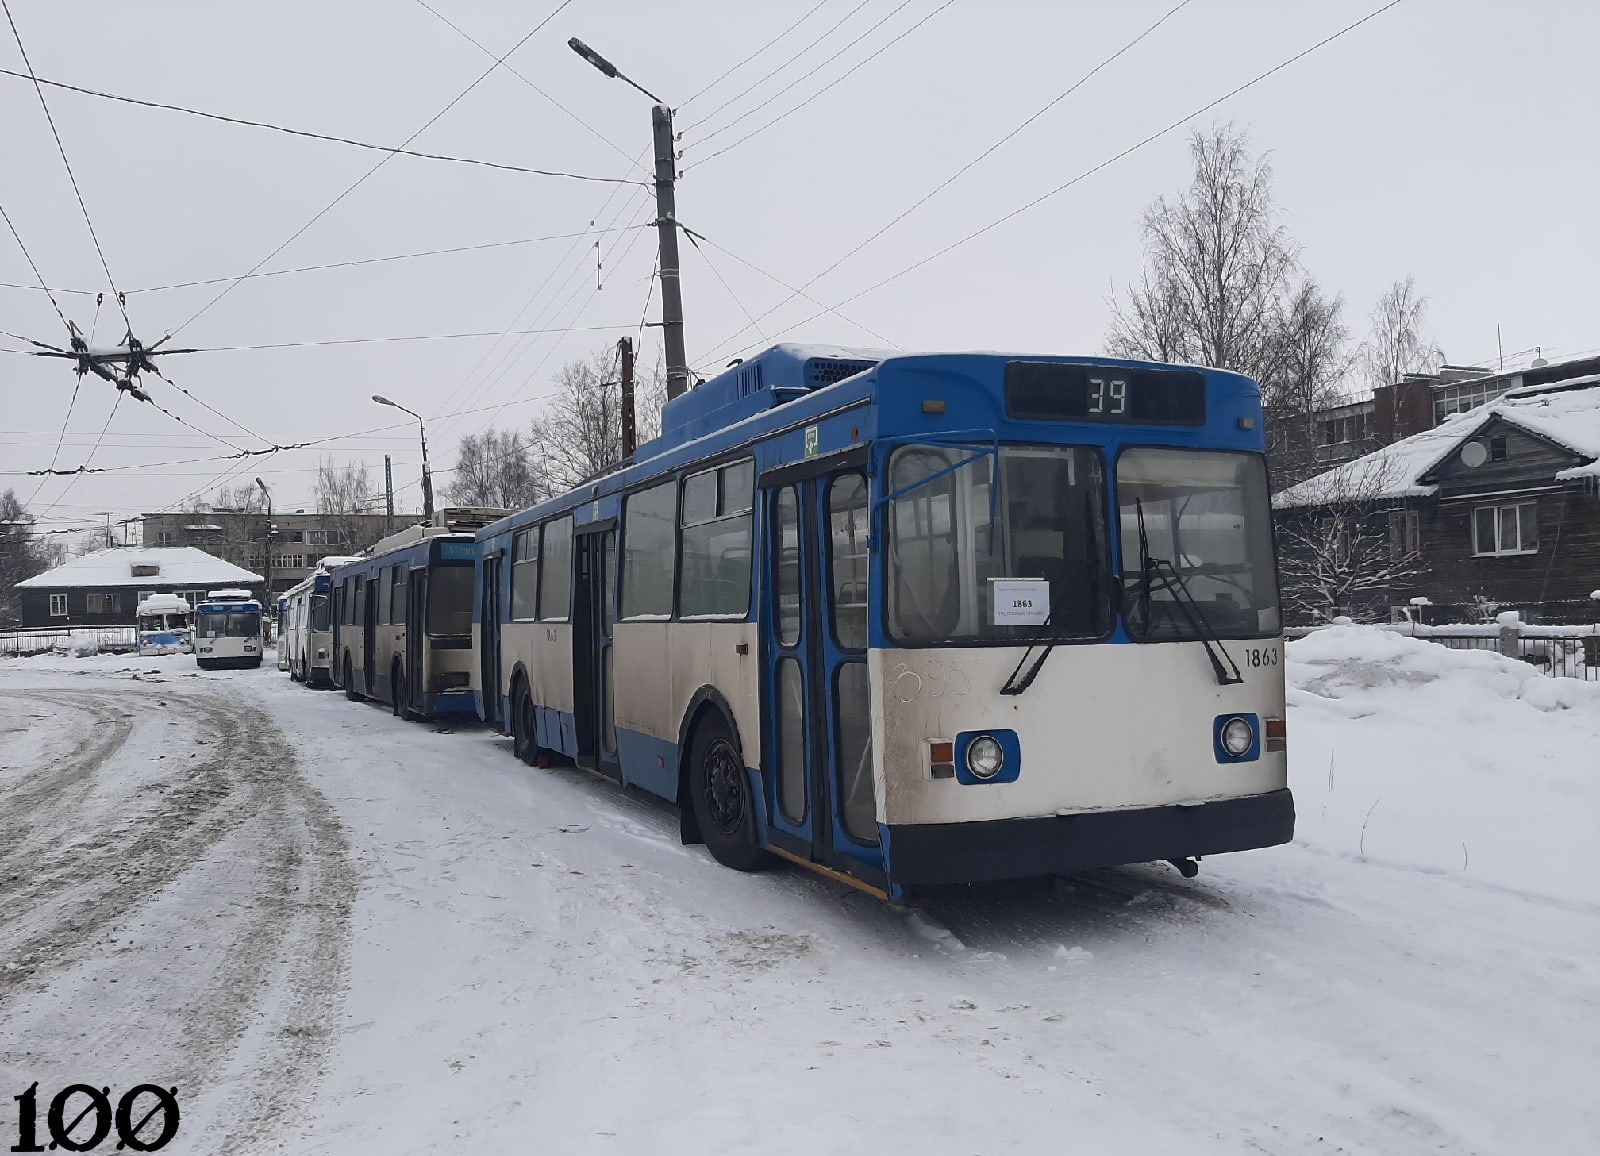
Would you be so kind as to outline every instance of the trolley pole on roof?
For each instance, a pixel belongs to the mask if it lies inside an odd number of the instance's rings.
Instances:
[[[662,290],[662,323],[667,375],[667,396],[669,400],[688,391],[690,378],[686,355],[675,203],[675,153],[671,109],[659,98],[619,71],[614,65],[574,36],[568,42],[570,48],[605,76],[622,80],[655,102],[652,112],[659,254],[659,274]]]
[[[622,461],[631,461],[637,448],[637,438],[635,408],[635,358],[632,338],[624,337],[619,340],[621,371],[620,377],[621,407]]]

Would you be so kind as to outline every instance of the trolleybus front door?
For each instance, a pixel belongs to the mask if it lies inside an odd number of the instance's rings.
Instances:
[[[869,692],[866,663],[868,590],[867,539],[870,511],[866,477],[847,470],[782,486],[766,491],[763,717],[766,721],[763,765],[774,772],[763,777],[773,844],[780,849],[878,883],[882,868],[873,791]]]
[[[577,763],[616,777],[621,777],[615,738],[611,641],[615,590],[615,530],[609,526],[585,533],[580,526],[576,540],[573,650]]]
[[[425,714],[427,706],[427,689],[431,674],[427,651],[427,625],[426,616],[429,580],[429,571],[423,567],[411,571],[409,577],[406,637],[405,680],[406,701],[399,704],[402,714],[407,710],[414,710]]]

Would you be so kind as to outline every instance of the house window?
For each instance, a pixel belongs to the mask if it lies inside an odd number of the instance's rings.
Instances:
[[[90,615],[103,614],[115,614],[120,613],[120,593],[89,593],[86,597],[86,613]]]
[[[1388,516],[1389,542],[1389,552],[1392,560],[1399,560],[1416,556],[1420,551],[1420,517],[1418,511],[1406,510],[1390,511]]]
[[[138,594],[138,603],[142,603],[155,595],[156,591],[140,591]]]
[[[322,546],[327,544],[327,532],[323,530],[310,530],[306,532],[306,545]]]
[[[1489,455],[1491,461],[1503,461],[1507,459],[1507,440],[1505,436],[1491,438],[1489,442]]]
[[[1434,415],[1436,424],[1442,421],[1446,416],[1471,410],[1491,400],[1491,392],[1485,379],[1474,382],[1455,383],[1441,388],[1434,395]],[[1503,386],[1492,393],[1496,397],[1505,390]]]
[[[289,540],[290,544],[304,544],[304,532],[300,530],[291,530],[289,533]]]
[[[66,616],[68,612],[67,605],[67,597],[65,593],[49,594],[49,612],[51,616]]]
[[[1474,553],[1478,556],[1493,556],[1535,553],[1538,548],[1536,518],[1536,503],[1524,503],[1475,507],[1473,516],[1474,538]]]
[[[163,530],[158,532],[157,537],[157,545],[161,547],[171,547],[174,543],[174,536],[172,532]]]

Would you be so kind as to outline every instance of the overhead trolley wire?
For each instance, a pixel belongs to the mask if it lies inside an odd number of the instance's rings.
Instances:
[[[627,152],[550,95],[515,67],[505,63],[504,69],[596,138],[623,157],[628,160]],[[421,6],[487,56],[493,57],[493,51],[472,36],[424,0],[416,0]],[[640,167],[638,161],[631,161],[631,167]],[[613,183],[630,183],[613,179]]]
[[[3,217],[13,237],[28,263],[39,283],[37,288],[45,292],[63,325],[70,330],[71,326],[53,292],[42,276],[34,259],[24,243],[4,206],[0,203],[0,217]],[[19,288],[36,288],[29,286],[11,286]],[[61,292],[73,292],[68,289]]]
[[[131,333],[131,322],[128,318],[125,303],[118,291],[102,247],[58,130],[29,57],[10,9],[8,0],[0,0],[0,9],[3,9],[29,76],[33,81],[35,91],[50,128],[105,275],[109,286],[117,297],[124,321]]]
[[[783,39],[791,32],[827,4],[831,0],[821,0],[786,28],[757,49],[732,66],[678,105],[680,109],[715,87],[732,74],[764,53]]]
[[[0,74],[33,81],[35,85],[46,85],[92,97],[149,108],[171,111],[229,124],[257,128],[297,137],[345,145],[365,150],[382,152],[392,155],[469,165],[524,174],[599,183],[639,183],[623,178],[612,178],[460,156],[419,151],[399,146],[386,146],[347,137],[299,129],[170,104],[101,91],[33,75],[31,71],[26,73],[0,68]]]
[[[947,177],[927,193],[807,281],[789,296],[763,313],[759,319],[763,319],[792,302],[798,296],[805,296],[803,291],[819,281],[907,217],[1075,92],[1096,75],[1136,46],[1189,4],[1192,0],[1180,0],[1132,39],[1101,61],[1018,125]],[[717,343],[713,350],[722,348],[748,331],[748,327]],[[824,304],[814,298],[806,297],[819,305]]]
[[[1013,210],[932,253],[844,299],[839,305],[846,305],[899,279],[987,233],[1178,129],[1200,116],[1399,5],[1405,0],[1389,0],[1365,15],[1219,96],[1146,136],[1139,141]],[[780,334],[819,319],[826,314],[826,310],[782,330]],[[718,344],[726,347],[734,338],[729,338]]]
[[[871,0],[863,0],[851,9],[838,21],[775,68],[746,88],[723,102],[689,127],[693,128],[704,124],[725,109],[774,78],[807,53],[868,5]],[[740,117],[702,139],[708,139],[729,127]]]
[[[791,108],[698,162],[702,164],[735,148],[800,110],[843,81],[950,6],[956,0],[946,0],[940,5],[836,78]],[[705,137],[701,144],[729,128],[740,119],[757,111],[783,94],[782,91]],[[857,42],[885,23],[911,2],[906,0],[857,38]]]
[[[387,152],[380,160],[309,219],[283,242],[189,317],[165,335],[157,345],[169,340],[211,309],[249,276],[255,273],[296,240],[393,158],[397,153]],[[401,148],[406,147],[448,112],[557,15],[574,1],[562,0],[560,4],[441,109],[402,142]]]

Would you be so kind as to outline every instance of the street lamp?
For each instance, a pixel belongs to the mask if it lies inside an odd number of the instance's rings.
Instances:
[[[272,539],[276,532],[273,522],[272,500],[270,491],[261,477],[255,477],[255,482],[265,497],[267,505],[267,513],[266,530],[263,538],[264,548],[264,575],[266,600],[269,606],[275,605],[272,589],[272,571],[273,567],[272,548]]]
[[[423,494],[425,524],[432,525],[434,510],[432,485],[428,459],[425,424],[420,414],[381,395],[372,395],[372,400],[376,403],[398,409],[418,419],[421,439],[422,463],[422,473],[421,477]]]
[[[675,205],[675,179],[676,165],[671,109],[576,37],[567,42],[573,51],[607,77],[622,80],[655,102],[652,112],[659,254],[659,274],[662,290],[662,324],[666,366],[668,400],[687,392],[690,378],[686,355]]]

